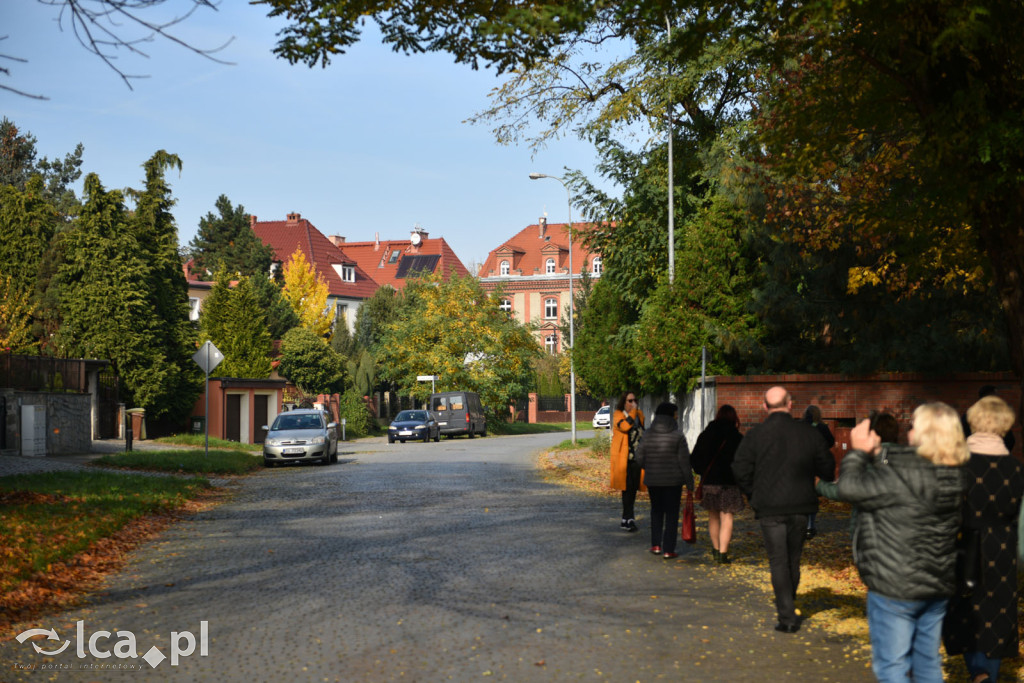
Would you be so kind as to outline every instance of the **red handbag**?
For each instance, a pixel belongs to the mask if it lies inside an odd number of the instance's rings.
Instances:
[[[687,543],[692,544],[696,542],[696,533],[695,514],[693,496],[691,492],[687,489],[686,499],[683,510],[681,526],[681,536],[683,541]]]

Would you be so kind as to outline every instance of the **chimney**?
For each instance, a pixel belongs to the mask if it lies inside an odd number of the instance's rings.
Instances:
[[[538,219],[539,231],[539,238],[544,238],[546,233],[547,221],[546,216],[543,216]]]
[[[376,232],[375,233],[375,239],[374,248],[376,252],[380,249],[379,232],[380,231]]]
[[[346,239],[344,236],[338,235],[332,235],[328,237],[329,241],[336,246],[340,246],[344,244]]]
[[[253,228],[257,222],[257,216],[251,214],[250,217],[250,227]]]
[[[297,213],[298,212],[294,212],[287,215],[287,223],[293,223],[298,222],[301,218],[301,214]]]

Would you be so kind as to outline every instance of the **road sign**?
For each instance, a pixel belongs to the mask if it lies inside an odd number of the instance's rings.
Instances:
[[[195,362],[208,374],[224,359],[223,355],[211,341],[206,341],[203,345],[192,357]]]

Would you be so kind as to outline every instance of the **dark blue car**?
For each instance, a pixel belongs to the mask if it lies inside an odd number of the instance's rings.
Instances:
[[[388,430],[388,442],[393,443],[397,440],[403,443],[407,440],[421,440],[425,442],[432,438],[435,442],[439,441],[440,433],[440,428],[433,413],[427,410],[402,410],[391,423]]]

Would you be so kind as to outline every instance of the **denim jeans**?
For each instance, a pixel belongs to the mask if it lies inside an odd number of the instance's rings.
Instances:
[[[984,653],[975,651],[963,652],[963,657],[971,679],[982,673],[987,673],[991,679],[992,683],[997,681],[1001,663],[1001,659],[997,658],[989,658]]]
[[[949,599],[916,600],[912,601],[892,599],[869,590],[867,601],[867,617],[872,648],[872,669],[880,683],[897,682],[906,683],[909,674],[916,683],[943,683],[940,649],[942,625]]]

